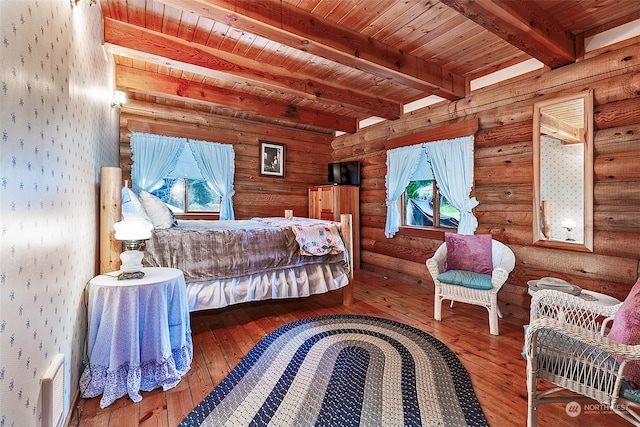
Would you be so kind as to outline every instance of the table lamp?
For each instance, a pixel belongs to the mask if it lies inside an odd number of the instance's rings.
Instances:
[[[577,225],[577,223],[571,219],[568,218],[563,220],[561,224],[563,228],[567,229],[567,236],[566,241],[574,241],[574,240],[571,236],[571,232]]]
[[[144,255],[141,250],[145,245],[145,241],[151,237],[151,231],[154,225],[143,217],[132,214],[127,214],[123,220],[114,224],[115,235],[115,239],[123,241],[126,250],[120,254],[121,264],[119,280],[133,278],[142,278],[145,274],[141,271],[142,267],[142,259]]]

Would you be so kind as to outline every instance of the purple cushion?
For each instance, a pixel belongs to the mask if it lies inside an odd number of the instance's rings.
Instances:
[[[470,271],[483,274],[492,274],[493,269],[492,254],[492,237],[490,234],[468,235],[464,235],[452,233],[445,233],[445,242],[447,250],[446,270],[461,270]]]
[[[614,323],[609,333],[608,338],[623,344],[630,345],[640,345],[640,280],[639,278],[614,316]],[[640,364],[636,363],[629,363],[625,370],[625,379],[635,388],[640,388]]]

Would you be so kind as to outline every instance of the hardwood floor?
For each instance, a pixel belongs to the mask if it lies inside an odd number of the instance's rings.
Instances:
[[[470,374],[477,395],[486,416],[492,426],[526,426],[527,398],[525,371],[526,364],[520,355],[523,343],[523,322],[506,315],[500,322],[500,336],[490,336],[486,309],[457,303],[454,309],[450,309],[448,303],[443,305],[443,321],[433,321],[433,295],[425,291],[360,270],[355,277],[355,303],[350,306],[343,306],[339,291],[303,299],[260,302],[236,305],[224,309],[192,313],[191,322],[194,353],[191,369],[176,387],[164,393],[161,389],[142,393],[143,400],[136,404],[125,396],[103,410],[99,408],[100,397],[79,400],[68,425],[117,427],[130,426],[176,426],[228,373],[259,340],[278,327],[297,319],[319,315],[349,313],[376,316],[402,322],[424,330],[439,339],[455,352]],[[564,427],[581,425],[614,427],[629,425],[623,419],[605,410],[599,410],[595,401],[592,412],[573,418],[566,415],[564,403],[542,405],[538,421],[540,426]]]

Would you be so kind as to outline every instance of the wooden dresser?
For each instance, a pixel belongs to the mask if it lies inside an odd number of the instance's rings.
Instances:
[[[336,221],[340,221],[340,214],[352,214],[354,258],[354,269],[360,269],[360,232],[359,209],[359,186],[351,185],[317,185],[309,188],[309,217],[312,218]]]

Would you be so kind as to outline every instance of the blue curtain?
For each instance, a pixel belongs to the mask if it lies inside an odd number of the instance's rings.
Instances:
[[[398,200],[408,185],[417,168],[422,151],[421,145],[415,145],[413,146],[403,147],[387,151],[387,163],[386,190],[387,196],[386,200],[387,214],[385,232],[386,237],[392,238],[399,229],[400,221],[400,215],[397,205]]]
[[[428,143],[425,148],[431,164],[436,182],[441,193],[450,203],[460,211],[460,218],[458,229],[458,234],[473,234],[478,226],[478,222],[471,210],[479,204],[475,197],[469,198],[473,183],[473,150],[474,136],[469,136],[454,139]]]
[[[186,139],[133,132],[130,141],[133,162],[131,174],[133,191],[138,193],[142,190],[149,192],[152,191],[157,184],[174,169],[186,142]]]
[[[235,193],[233,186],[235,167],[234,161],[235,155],[232,145],[193,140],[189,140],[189,146],[202,174],[213,191],[221,196],[220,220],[231,220],[235,219],[233,207],[232,197]]]

